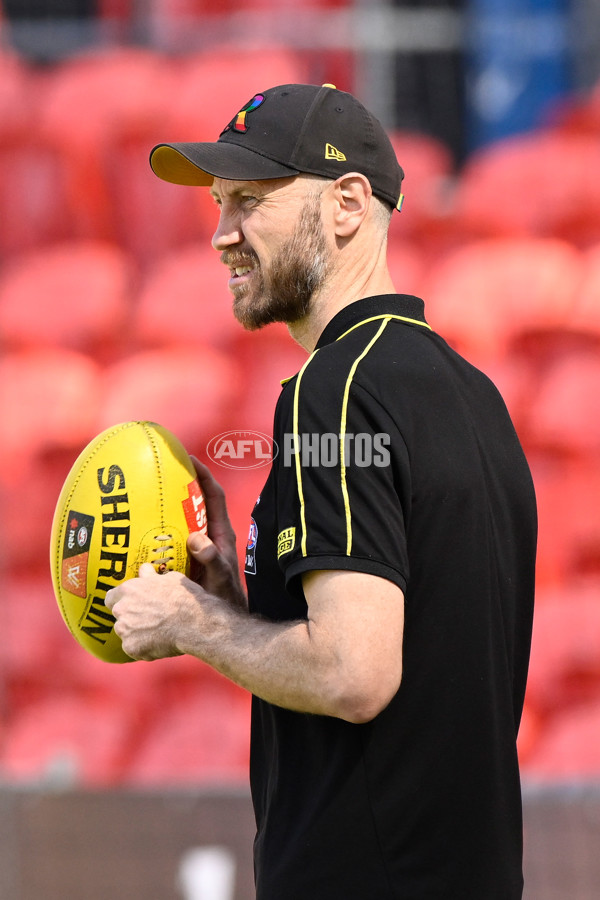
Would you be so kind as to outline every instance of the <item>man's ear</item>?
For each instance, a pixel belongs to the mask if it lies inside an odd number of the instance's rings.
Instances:
[[[351,172],[339,177],[333,184],[335,205],[334,214],[336,237],[349,237],[353,235],[362,223],[368,211],[372,194],[372,189],[369,181],[362,173]]]

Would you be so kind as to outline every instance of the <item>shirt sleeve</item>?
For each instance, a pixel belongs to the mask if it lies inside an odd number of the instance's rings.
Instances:
[[[285,406],[279,419],[277,437],[279,446],[277,488],[278,531],[277,557],[288,583],[303,572],[320,569],[342,569],[374,574],[392,581],[405,591],[408,580],[408,556],[406,542],[406,508],[410,501],[410,477],[408,453],[402,436],[386,410],[360,383],[351,367],[317,354],[288,387]]]

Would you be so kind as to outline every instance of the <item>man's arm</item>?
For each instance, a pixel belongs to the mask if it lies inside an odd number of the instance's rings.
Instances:
[[[262,699],[297,711],[334,716],[354,722],[368,721],[384,708],[397,691],[401,680],[404,601],[401,589],[384,578],[351,571],[312,571],[303,576],[303,586],[308,608],[308,619],[278,624],[249,614],[239,575],[234,534],[228,519],[224,493],[209,470],[194,460],[207,504],[209,535],[191,534],[187,545],[194,564],[194,581],[174,572],[158,576],[150,563],[140,567],[140,578],[133,579],[108,592],[106,602],[116,618],[115,632],[121,637],[125,652],[135,658],[149,660],[186,653],[197,657]]]
[[[137,659],[153,659],[186,653],[197,657],[262,699],[296,711],[333,716],[357,723],[369,721],[388,704],[400,685],[402,661],[403,594],[395,584],[376,576],[344,571],[310,572],[304,579],[309,619],[277,624],[249,615],[245,610],[208,592],[178,572],[158,576],[150,564],[143,565],[140,578],[130,580],[108,593],[106,600],[117,620],[115,630],[121,638],[125,652]]]

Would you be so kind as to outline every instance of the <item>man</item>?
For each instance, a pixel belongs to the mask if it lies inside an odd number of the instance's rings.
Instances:
[[[490,381],[456,354],[427,325],[421,300],[396,293],[386,264],[386,236],[393,208],[400,205],[402,172],[383,128],[355,98],[330,86],[283,85],[256,95],[233,119],[215,144],[158,145],[150,157],[155,174],[174,182],[209,186],[221,213],[213,242],[229,269],[235,316],[250,330],[280,320],[310,355],[300,372],[283,387],[275,415],[274,438],[280,450],[254,512],[246,564],[248,604],[238,580],[235,547],[222,492],[203,465],[197,464],[207,499],[211,538],[192,534],[187,545],[202,574],[196,583],[175,572],[159,577],[149,565],[108,596],[126,652],[143,660],[189,652],[253,692],[251,787],[257,822],[255,853],[257,897],[262,900],[512,900],[522,896],[522,824],[516,737],[523,703],[531,633],[536,531],[535,503],[529,471],[504,404]]]

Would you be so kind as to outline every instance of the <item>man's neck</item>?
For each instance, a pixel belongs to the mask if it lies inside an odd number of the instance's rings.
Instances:
[[[396,292],[389,270],[386,266],[375,269],[367,278],[352,278],[353,273],[345,272],[341,278],[332,278],[313,300],[308,314],[298,321],[288,324],[288,330],[295,341],[309,353],[313,352],[319,338],[326,326],[340,310],[354,302],[367,297]]]

